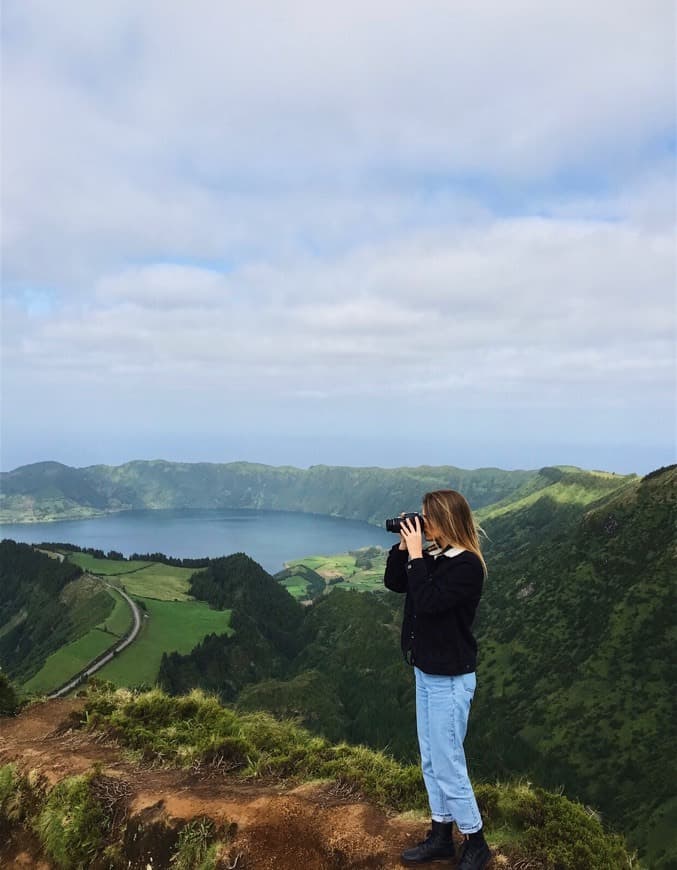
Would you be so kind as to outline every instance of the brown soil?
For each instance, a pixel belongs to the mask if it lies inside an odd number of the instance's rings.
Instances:
[[[53,784],[65,777],[87,771],[98,761],[105,777],[117,779],[124,793],[124,854],[132,868],[167,867],[180,830],[185,822],[205,815],[230,836],[219,866],[248,870],[327,870],[351,868],[400,868],[399,853],[422,837],[426,823],[387,815],[353,794],[342,793],[336,786],[315,783],[294,787],[272,782],[240,781],[211,767],[188,770],[151,768],[127,761],[119,745],[108,738],[71,728],[70,714],[83,708],[83,698],[53,700],[34,705],[17,718],[0,720],[0,765],[15,760],[23,771],[38,770]],[[0,845],[0,867],[51,868],[33,836],[23,831],[18,839]]]

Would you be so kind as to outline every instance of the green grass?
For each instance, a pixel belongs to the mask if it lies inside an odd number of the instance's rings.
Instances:
[[[123,561],[96,558],[86,553],[73,553],[70,560],[93,574],[105,575],[124,587],[128,594],[168,601],[187,601],[192,599],[188,593],[189,579],[198,569],[177,567],[155,562]]]
[[[80,553],[76,552],[69,555],[68,560],[78,565],[86,571],[96,574],[116,575],[129,573],[154,564],[150,562],[103,559],[97,558],[87,553]]]
[[[128,632],[132,625],[133,619],[130,607],[126,600],[117,592],[112,592],[108,589],[109,594],[113,594],[115,598],[115,606],[112,612],[105,620],[101,627],[112,635],[116,635],[121,638]]]
[[[495,505],[490,505],[475,512],[477,519],[481,523],[528,508],[544,497],[550,498],[560,504],[585,506],[598,500],[623,487],[636,485],[637,479],[598,472],[594,473],[586,472],[577,476],[572,475],[570,479],[565,479],[530,493],[519,499],[507,499]]]
[[[306,600],[307,596],[307,584],[299,585],[295,584],[289,585],[286,581],[282,584],[289,593],[291,595],[298,601],[302,601]]]
[[[183,654],[189,653],[208,633],[231,634],[230,621],[231,610],[213,610],[205,602],[185,601],[181,602],[161,601],[134,596],[147,610],[150,618],[144,619],[140,634],[135,642],[99,671],[97,675],[119,686],[154,685],[158,675],[161,659],[164,652],[176,651]]]
[[[169,566],[159,563],[153,563],[140,571],[119,578],[119,582],[123,585],[128,594],[148,598],[152,598],[164,601],[193,601],[193,597],[188,594],[189,578],[199,569]]]
[[[215,697],[197,689],[184,696],[169,696],[158,689],[141,693],[117,690],[101,684],[90,688],[80,722],[89,729],[112,730],[118,740],[144,761],[185,768],[198,763],[227,765],[234,774],[247,778],[268,777],[299,781],[324,779],[335,781],[363,795],[384,809],[424,812],[428,805],[419,765],[402,765],[386,753],[344,743],[335,744],[313,734],[288,720],[279,720],[260,712],[239,714],[221,705]],[[580,804],[522,782],[501,784],[475,784],[478,801],[493,842],[517,865],[548,870],[616,870],[638,866],[620,837],[605,832],[597,818]],[[185,836],[187,859],[206,853],[210,830],[192,831]]]
[[[30,693],[45,693],[53,690],[64,683],[92,660],[114,644],[117,637],[121,637],[131,627],[132,617],[129,606],[118,592],[107,588],[102,592],[114,601],[112,609],[102,622],[77,639],[65,645],[48,657],[42,668],[21,687],[20,692],[23,695]]]
[[[90,866],[93,858],[102,846],[109,822],[103,807],[92,795],[90,775],[69,777],[61,781],[52,789],[42,810],[34,822],[34,830],[38,835],[47,854],[55,861],[56,865],[64,870],[80,870]]]
[[[312,555],[285,563],[285,568],[292,570],[298,567],[305,567],[314,571],[324,579],[328,589],[338,586],[342,588],[367,592],[383,588],[383,577],[387,552],[383,551],[372,559],[372,566],[368,568],[358,566],[359,551],[328,556]],[[301,575],[294,574],[281,582],[295,598],[304,598],[307,593],[307,583]]]

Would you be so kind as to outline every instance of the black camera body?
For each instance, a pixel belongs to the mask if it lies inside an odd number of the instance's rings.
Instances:
[[[421,530],[423,527],[423,518],[421,514],[417,512],[408,512],[400,516],[393,518],[386,519],[385,523],[385,527],[387,531],[397,534],[400,533],[402,522],[407,519],[411,520],[413,526],[415,524],[415,518],[419,519]]]

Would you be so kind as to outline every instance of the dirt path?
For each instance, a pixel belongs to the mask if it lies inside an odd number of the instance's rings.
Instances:
[[[23,770],[39,769],[53,784],[67,776],[87,771],[96,762],[103,764],[103,773],[128,783],[128,825],[142,819],[145,826],[159,823],[172,825],[204,815],[220,824],[236,826],[231,855],[239,870],[298,870],[325,870],[353,868],[398,868],[400,851],[418,840],[426,824],[389,816],[365,802],[326,784],[308,784],[296,787],[252,781],[243,782],[212,769],[182,770],[160,770],[133,764],[124,759],[120,747],[109,739],[72,729],[68,716],[83,707],[83,699],[57,699],[35,705],[16,719],[0,720],[0,765],[15,760]],[[0,845],[0,866],[39,866],[25,863],[26,857],[6,855],[4,864]],[[159,853],[152,867],[164,866]]]

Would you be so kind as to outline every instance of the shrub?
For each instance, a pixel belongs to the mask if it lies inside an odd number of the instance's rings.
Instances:
[[[291,720],[277,720],[267,713],[258,712],[239,715],[219,703],[217,699],[196,688],[184,697],[171,697],[156,689],[142,693],[108,689],[91,692],[86,703],[83,725],[111,728],[120,741],[151,760],[187,766],[197,763],[219,763],[238,769],[239,775],[247,777],[270,776],[300,780],[327,778],[362,794],[383,808],[426,811],[427,800],[420,769],[415,765],[402,765],[385,753],[344,743],[334,744],[303,729]],[[579,804],[525,783],[476,785],[476,794],[493,841],[518,861],[529,860],[529,866],[543,870],[614,870],[637,866],[618,836],[606,834],[598,820]],[[208,861],[209,832],[204,824],[187,829],[184,842],[176,856],[198,855],[189,860]],[[191,866],[185,857],[176,857],[176,867]],[[207,870],[212,864],[195,864]]]
[[[7,838],[14,827],[20,826],[37,813],[44,803],[46,790],[46,779],[36,771],[31,771],[27,776],[21,773],[15,763],[8,763],[0,767],[0,837]]]
[[[4,673],[0,672],[0,716],[14,715],[18,710],[20,705],[18,697],[16,692],[8,677]]]
[[[545,870],[617,870],[624,867],[638,867],[635,856],[629,855],[620,836],[606,833],[595,815],[580,804],[526,783],[507,785],[478,785],[476,795],[488,830],[498,842],[502,841],[504,850],[514,853],[514,857],[529,854],[530,866]]]
[[[82,775],[67,778],[58,783],[51,791],[43,808],[34,823],[34,828],[46,852],[62,870],[85,870],[101,846],[108,827],[108,820],[102,807],[93,797],[90,790],[91,777]]]

